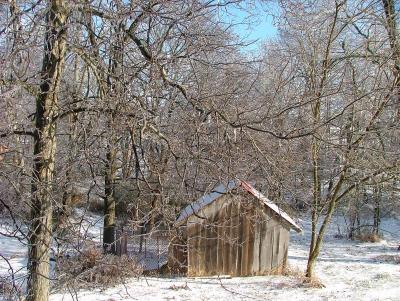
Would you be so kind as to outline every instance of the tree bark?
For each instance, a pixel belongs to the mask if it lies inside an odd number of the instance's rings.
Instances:
[[[397,14],[394,0],[382,0],[382,4],[384,9],[385,14],[386,28],[388,36],[394,64],[393,72],[395,77],[394,81],[393,94],[396,99],[396,103],[399,103],[400,93],[400,44],[398,38],[398,25],[396,19]],[[397,104],[397,119],[400,120],[400,106]]]
[[[381,199],[382,196],[381,189],[378,184],[378,186],[374,188],[374,208],[373,233],[377,235],[379,235],[379,231],[381,219],[381,211],[380,207]]]
[[[312,221],[311,237],[309,253],[310,254],[312,253],[315,247],[317,233],[318,215],[319,217],[318,211],[320,206],[321,196],[321,190],[320,167],[320,156],[319,154],[320,144],[316,135],[319,133],[315,133],[312,140],[312,151],[311,158],[312,156],[313,176],[313,197],[311,209],[311,223]],[[320,120],[320,101],[318,98],[313,108],[313,113],[314,125],[315,127],[319,124]]]
[[[49,272],[49,256],[52,234],[52,198],[51,194],[54,171],[54,166],[56,147],[56,117],[58,110],[58,93],[64,66],[66,47],[66,24],[68,12],[67,7],[67,1],[61,0],[50,0],[48,4],[48,10],[46,18],[47,24],[47,29],[45,37],[44,54],[41,76],[42,80],[36,102],[34,142],[34,157],[31,205],[31,222],[29,232],[29,246],[27,296],[28,301],[39,301],[48,300],[50,283]]]
[[[105,196],[104,219],[104,225],[103,244],[104,252],[109,253],[116,254],[115,235],[116,206],[114,193],[116,173],[116,150],[115,146],[112,140],[108,147],[107,156],[106,154],[107,160],[105,178]]]
[[[117,146],[118,140],[116,128],[116,117],[115,113],[111,113],[108,122],[110,134],[108,141],[106,157],[105,186],[104,226],[103,245],[104,251],[109,253],[116,254],[116,212],[115,187],[115,183],[117,172]],[[122,67],[124,46],[123,41],[123,23],[119,23],[115,28],[114,33],[116,36],[116,40],[113,45],[109,61],[107,81],[109,104],[113,108],[118,106],[119,102],[124,97],[123,92],[123,87],[121,84],[123,72]]]
[[[395,84],[398,88],[400,84],[400,46],[398,40],[397,24],[396,19],[395,1],[391,0],[382,0],[383,7],[385,12],[386,23],[386,27],[390,44],[393,59],[395,64],[394,68],[395,78],[396,76]]]
[[[78,131],[78,113],[73,113],[68,116],[68,145],[67,160],[67,164],[65,172],[65,183],[63,189],[62,205],[60,209],[58,223],[62,224],[69,215],[71,207],[72,200],[74,193],[74,186],[73,182],[75,178],[74,169],[74,163],[76,159],[77,155],[77,147],[76,142]],[[74,96],[79,95],[81,87],[78,83],[82,83],[82,78],[79,77],[79,60],[77,56],[74,61],[74,77],[75,85],[72,93]]]

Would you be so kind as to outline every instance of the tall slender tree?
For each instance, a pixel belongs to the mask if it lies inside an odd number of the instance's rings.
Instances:
[[[52,194],[56,148],[56,120],[58,112],[58,94],[64,69],[67,40],[68,1],[60,0],[52,0],[47,3],[46,30],[44,45],[44,54],[41,73],[41,81],[36,103],[34,138],[34,162],[32,180],[31,218],[29,230],[28,285],[27,301],[42,301],[48,299],[50,286],[50,250],[52,238],[52,215],[53,211],[52,200]]]

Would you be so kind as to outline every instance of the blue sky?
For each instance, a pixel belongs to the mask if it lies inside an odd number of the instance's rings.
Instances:
[[[247,41],[251,41],[258,40],[255,44],[250,45],[246,47],[246,50],[255,50],[261,41],[275,37],[277,34],[277,30],[273,23],[273,18],[267,11],[266,7],[258,6],[254,8],[246,8],[246,10],[240,9],[236,7],[230,7],[229,10],[221,17],[227,22],[237,24],[234,28],[234,32]],[[246,24],[239,24],[244,23]]]

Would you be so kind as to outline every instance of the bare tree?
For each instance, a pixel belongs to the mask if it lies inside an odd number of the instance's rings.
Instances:
[[[31,220],[29,235],[28,289],[27,300],[47,300],[50,288],[49,284],[50,248],[52,237],[52,190],[54,174],[54,164],[56,148],[56,119],[58,112],[58,94],[64,67],[66,50],[68,6],[65,1],[55,0],[48,2],[46,17],[46,31],[43,62],[41,74],[41,82],[36,101],[35,128],[33,136],[34,142],[34,161],[32,185]]]

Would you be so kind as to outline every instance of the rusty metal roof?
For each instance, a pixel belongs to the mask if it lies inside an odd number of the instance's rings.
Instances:
[[[215,187],[210,193],[203,196],[196,201],[190,204],[182,210],[176,222],[179,224],[185,220],[190,216],[197,213],[204,207],[211,203],[223,195],[230,192],[233,189],[240,186],[246,191],[251,194],[259,200],[265,205],[290,224],[290,225],[296,232],[301,232],[302,230],[295,222],[292,218],[275,204],[266,197],[260,192],[258,191],[251,185],[245,181],[241,180],[231,180],[226,184],[222,183]]]

